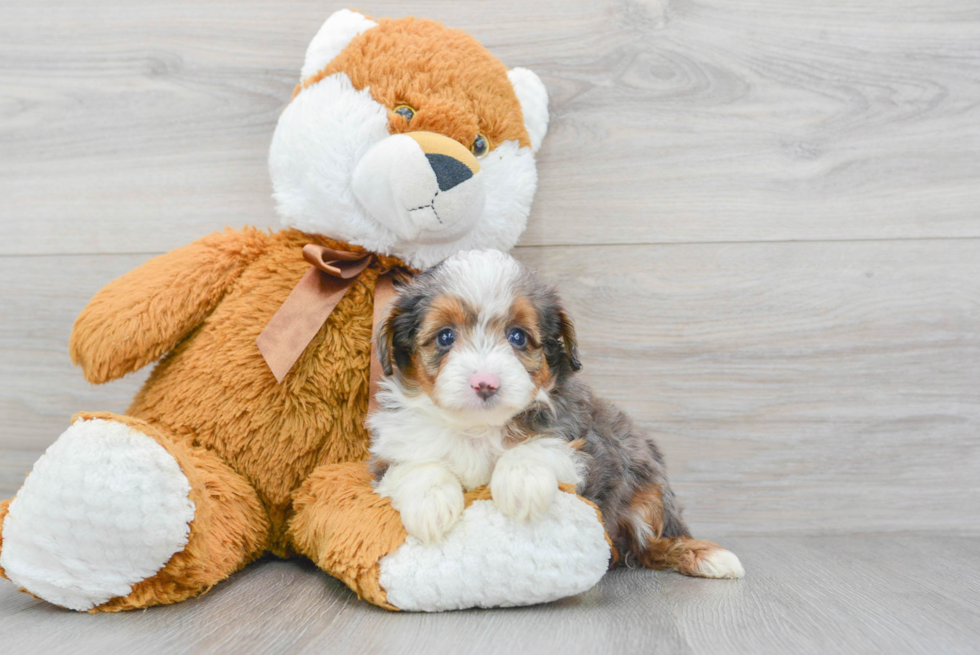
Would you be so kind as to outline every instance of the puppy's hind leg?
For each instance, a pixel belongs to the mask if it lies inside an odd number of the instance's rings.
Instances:
[[[715,579],[730,578],[740,578],[744,576],[744,570],[737,556],[733,553],[709,541],[697,540],[690,537],[679,537],[675,538],[655,538],[648,541],[646,549],[638,554],[638,559],[644,567],[658,569],[672,569],[685,575]]]
[[[631,538],[630,552],[642,566],[654,569],[671,569],[685,575],[708,578],[740,578],[744,576],[744,570],[737,556],[712,542],[692,539],[668,488],[666,502],[660,486],[653,485],[637,492],[630,503],[628,522],[626,526]]]

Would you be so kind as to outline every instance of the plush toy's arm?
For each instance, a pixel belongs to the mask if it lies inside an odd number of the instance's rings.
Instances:
[[[95,295],[77,318],[70,338],[69,349],[72,362],[81,366],[87,381],[98,384],[115,379],[155,361],[171,349],[212,311],[228,288],[249,263],[265,250],[270,236],[256,229],[247,229],[241,232],[230,230],[209,235],[188,245],[152,259],[107,285]]]

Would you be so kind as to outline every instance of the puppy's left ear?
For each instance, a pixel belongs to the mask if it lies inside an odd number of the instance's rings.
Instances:
[[[397,307],[392,307],[388,315],[381,324],[377,337],[377,356],[385,376],[391,376],[393,373],[394,357],[394,343],[395,323],[398,313]]]
[[[578,371],[582,369],[582,365],[579,359],[578,347],[574,325],[564,309],[559,309],[558,313],[559,327],[559,331],[570,367],[572,371]]]
[[[531,70],[519,67],[508,70],[508,77],[521,106],[524,122],[530,138],[532,152],[536,153],[540,147],[547,130],[549,119],[547,90],[538,76]]]

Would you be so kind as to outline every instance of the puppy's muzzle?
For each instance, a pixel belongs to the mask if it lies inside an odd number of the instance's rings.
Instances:
[[[470,151],[458,142],[445,136],[430,132],[411,132],[385,137],[369,149],[354,168],[352,179],[352,188],[357,199],[372,217],[403,240],[426,243],[454,242],[470,231],[482,215],[485,202],[485,191],[479,163]]]

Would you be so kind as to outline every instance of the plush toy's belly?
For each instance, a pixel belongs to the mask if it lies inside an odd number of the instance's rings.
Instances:
[[[180,439],[213,450],[256,487],[273,523],[273,550],[281,550],[281,535],[289,509],[290,493],[320,464],[367,459],[369,438],[363,424],[367,406],[375,271],[370,269],[362,273],[281,384],[277,383],[254,341],[308,268],[295,244],[287,244],[264,255],[245,271],[210,316],[158,365],[132,404],[128,413],[163,426]]]

